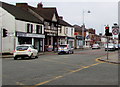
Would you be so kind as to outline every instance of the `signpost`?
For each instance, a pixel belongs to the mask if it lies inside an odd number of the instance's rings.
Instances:
[[[119,38],[120,40],[119,36],[120,32],[119,34],[120,30],[119,32],[119,27],[117,23],[114,23],[113,27],[112,25],[112,32],[114,35],[118,35],[118,45],[119,45]],[[119,54],[119,48],[120,50],[119,46],[118,47],[118,61],[120,61]]]
[[[114,35],[118,35],[119,33],[119,28],[112,27],[114,28],[112,28],[112,32]]]

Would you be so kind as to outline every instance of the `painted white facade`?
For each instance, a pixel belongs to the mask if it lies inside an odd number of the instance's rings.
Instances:
[[[34,45],[34,38],[42,38],[43,40],[42,39],[43,44],[42,42],[43,46],[43,50],[44,52],[44,37],[45,39],[44,30],[44,26],[41,24],[29,22],[18,20],[15,19],[15,17],[2,8],[0,6],[0,12],[2,12],[1,16],[2,20],[2,24],[1,29],[5,28],[6,29],[8,30],[8,35],[7,37],[3,37],[2,40],[2,52],[5,53],[13,53],[14,50],[17,45],[19,45],[18,41],[18,37],[15,36],[16,31],[23,32],[27,33],[25,32],[27,32],[27,25],[28,23],[33,25],[33,34],[34,34],[32,38],[32,32],[31,34],[25,34],[28,35],[29,38],[31,35],[32,39],[32,45]],[[40,34],[36,34],[36,25],[38,25],[42,26],[42,34],[38,35]]]
[[[61,25],[61,31],[59,27],[58,31],[59,29],[58,34],[59,38],[61,35],[61,38],[59,40],[59,44],[70,44],[73,48],[74,46],[74,39],[70,39],[70,38],[75,38],[74,33],[74,28],[72,27],[65,26]],[[69,39],[68,39],[68,38],[69,38]]]
[[[2,12],[1,16],[2,18],[2,24],[1,29],[5,28],[6,29],[8,30],[8,33],[14,33],[15,36],[15,17],[2,8],[0,6],[0,12]],[[9,37],[2,38],[2,52],[13,52],[15,47],[14,48],[15,37],[13,36],[7,36]],[[9,42],[9,46],[8,44]]]

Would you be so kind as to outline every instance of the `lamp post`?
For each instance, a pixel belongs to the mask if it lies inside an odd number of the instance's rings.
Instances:
[[[85,41],[84,40],[84,33],[85,29],[85,25],[84,21],[85,23],[84,18],[85,11],[83,9],[82,16],[83,14],[83,19],[82,32],[82,43],[83,41],[82,45],[84,46]],[[88,9],[87,13],[91,13]]]

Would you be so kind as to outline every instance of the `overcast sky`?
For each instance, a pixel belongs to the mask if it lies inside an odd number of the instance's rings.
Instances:
[[[120,0],[1,0],[3,1],[11,4],[15,4],[17,2],[27,2],[28,4],[36,7],[37,5],[37,3],[42,2],[44,7],[56,7],[58,12],[59,16],[63,16],[64,20],[71,24],[72,25],[76,24],[81,26],[83,23],[83,16],[82,14],[84,9],[84,22],[87,28],[93,28],[95,29],[97,34],[101,33],[100,32],[104,33],[105,29],[104,31],[104,25],[110,24],[108,25],[111,27],[112,27],[113,23],[117,23],[118,21],[118,1]],[[91,11],[91,13],[86,13],[89,11]],[[109,29],[111,30],[111,28]]]

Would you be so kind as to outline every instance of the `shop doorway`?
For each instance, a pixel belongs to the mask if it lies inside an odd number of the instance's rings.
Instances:
[[[39,52],[43,52],[43,39],[38,39],[36,37],[34,42],[36,42],[34,44],[37,49]]]

